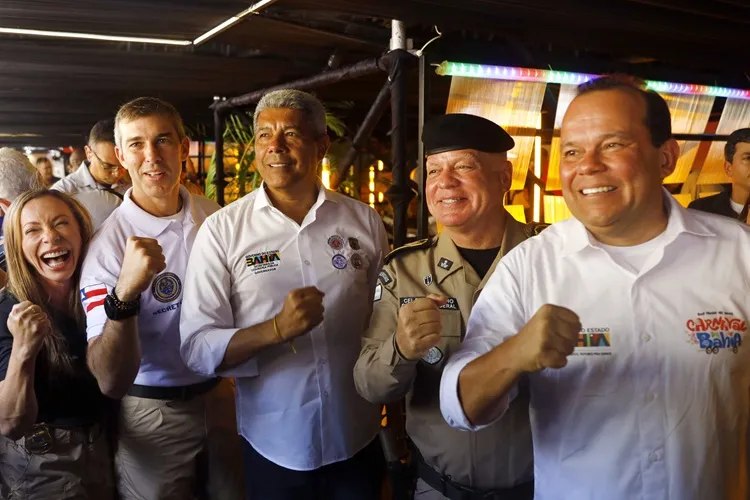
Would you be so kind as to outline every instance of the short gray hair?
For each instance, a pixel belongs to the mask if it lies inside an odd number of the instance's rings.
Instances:
[[[326,113],[325,108],[321,101],[311,94],[299,90],[291,89],[283,89],[270,92],[264,95],[257,104],[254,114],[254,129],[257,129],[258,116],[264,110],[270,108],[284,108],[301,110],[307,117],[315,133],[319,135],[323,135],[327,132],[326,121]]]
[[[37,171],[26,155],[11,148],[0,148],[0,198],[12,203],[16,198],[25,192],[39,187],[38,175]]]

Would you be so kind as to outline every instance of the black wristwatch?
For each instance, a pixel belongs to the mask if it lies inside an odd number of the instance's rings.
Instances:
[[[139,314],[140,308],[140,293],[137,298],[131,301],[125,302],[122,301],[117,298],[114,288],[105,298],[104,303],[104,307],[106,315],[110,320],[123,320]]]

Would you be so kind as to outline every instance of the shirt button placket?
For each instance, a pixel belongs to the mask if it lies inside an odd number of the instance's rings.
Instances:
[[[663,402],[659,395],[663,384],[662,365],[659,361],[658,343],[652,333],[659,331],[660,326],[654,323],[652,312],[653,299],[649,297],[646,286],[647,278],[642,276],[633,286],[633,329],[641,333],[636,337],[640,343],[636,350],[636,355],[644,362],[644,366],[651,366],[650,373],[643,373],[633,379],[640,382],[633,389],[641,396],[638,418],[641,423],[640,439],[643,461],[643,489],[647,494],[645,498],[658,498],[667,479],[667,469],[664,459],[663,447],[666,439]]]

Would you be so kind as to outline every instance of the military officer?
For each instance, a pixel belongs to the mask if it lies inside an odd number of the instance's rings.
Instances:
[[[442,370],[446,359],[461,343],[471,309],[487,279],[503,255],[542,227],[517,223],[504,209],[502,199],[510,184],[512,168],[506,152],[514,147],[514,141],[501,127],[486,119],[469,114],[447,114],[426,124],[422,135],[426,154],[426,199],[430,212],[444,228],[436,238],[419,241],[392,251],[386,258],[374,295],[374,309],[354,373],[356,386],[361,395],[372,402],[386,404],[406,397],[406,431],[414,445],[418,477],[414,497],[423,500],[498,498],[531,499],[533,495],[533,459],[528,409],[528,394],[524,387],[502,420],[477,432],[470,433],[454,430],[443,420],[439,405],[439,389]]]

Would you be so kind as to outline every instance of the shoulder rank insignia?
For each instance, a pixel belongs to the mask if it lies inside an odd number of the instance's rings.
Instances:
[[[420,249],[428,248],[432,243],[432,239],[428,238],[409,243],[393,250],[385,256],[384,260],[384,264],[386,264],[391,260],[398,254],[403,254],[409,251]]]

